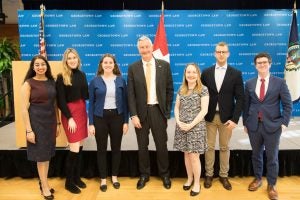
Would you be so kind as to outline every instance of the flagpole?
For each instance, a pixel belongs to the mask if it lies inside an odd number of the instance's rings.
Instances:
[[[44,28],[44,13],[45,7],[42,3],[40,6],[40,22],[39,39],[39,54],[45,57],[46,58],[47,58],[46,49],[45,37]]]
[[[163,15],[164,13],[164,1],[162,0],[162,2],[161,9]]]
[[[45,7],[42,3],[40,6],[41,16],[42,18],[44,15],[44,13]]]

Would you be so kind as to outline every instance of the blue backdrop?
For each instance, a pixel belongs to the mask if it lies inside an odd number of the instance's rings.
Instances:
[[[223,40],[229,44],[230,52],[229,64],[234,66],[243,72],[244,81],[256,75],[253,60],[255,54],[262,51],[266,51],[270,53],[273,59],[271,71],[273,75],[283,77],[292,14],[292,10],[195,10],[183,11],[165,10],[165,26],[166,30],[175,90],[176,92],[182,81],[182,73],[186,64],[190,62],[196,62],[202,70],[216,62],[213,54],[216,43]],[[83,64],[82,68],[86,73],[89,82],[94,76],[101,56],[106,53],[111,53],[115,55],[125,78],[127,74],[128,65],[140,58],[136,46],[137,39],[142,35],[147,35],[154,41],[155,35],[161,12],[160,10],[144,11],[109,11],[45,10],[45,36],[48,59],[52,61],[61,60],[65,49],[71,47],[77,49],[81,57]],[[18,12],[21,54],[23,60],[29,60],[38,53],[38,39],[40,15],[40,10],[23,10]],[[293,116],[300,116],[300,103],[294,105]]]

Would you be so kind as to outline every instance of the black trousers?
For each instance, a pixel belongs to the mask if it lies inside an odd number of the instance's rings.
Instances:
[[[150,161],[148,148],[149,142],[149,134],[151,130],[156,148],[157,156],[157,164],[160,177],[169,176],[169,162],[168,155],[167,142],[168,138],[166,128],[167,130],[167,120],[161,112],[158,105],[151,105],[153,106],[148,106],[147,111],[147,116],[145,121],[141,122],[142,128],[140,129],[135,128],[137,138],[138,146],[139,166],[140,176],[150,176]]]
[[[121,144],[123,133],[123,125],[124,121],[123,119],[123,115],[118,113],[116,109],[109,109],[103,111],[103,117],[94,116],[95,136],[97,147],[97,161],[99,173],[101,178],[103,179],[107,177],[107,156],[106,158],[107,151],[107,147],[108,135],[110,136],[110,140],[112,155],[112,176],[117,176],[119,172],[119,169],[121,157]]]

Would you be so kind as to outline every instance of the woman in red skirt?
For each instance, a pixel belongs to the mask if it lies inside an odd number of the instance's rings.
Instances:
[[[61,111],[61,119],[69,144],[70,151],[67,157],[66,164],[66,177],[65,188],[72,193],[78,194],[82,191],[78,188],[86,188],[86,184],[80,179],[80,163],[82,151],[83,140],[88,137],[87,126],[87,119],[86,104],[85,100],[88,99],[88,86],[85,74],[81,70],[80,72],[81,63],[79,55],[75,49],[69,48],[64,52],[62,63],[63,72],[58,75],[56,84],[57,90],[57,94],[58,106]]]

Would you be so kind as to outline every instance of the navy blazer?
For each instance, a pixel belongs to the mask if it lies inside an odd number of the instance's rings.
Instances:
[[[242,75],[240,71],[228,65],[222,85],[219,92],[218,92],[215,81],[215,64],[202,72],[201,76],[201,80],[204,85],[208,88],[210,98],[209,103],[208,112],[205,117],[205,120],[211,122],[215,115],[217,102],[219,106],[219,112],[222,123],[224,123],[230,120],[236,123],[238,123],[240,117],[242,112],[243,107],[244,93],[244,87],[242,77]]]
[[[99,117],[103,117],[104,104],[106,93],[106,85],[104,81],[101,76],[97,76],[90,82],[89,87],[89,106],[88,111],[89,121],[89,125],[93,125],[93,119],[94,115]],[[127,89],[126,82],[121,76],[117,76],[115,80],[116,94],[116,104],[118,112],[118,114],[123,114],[124,123],[128,123],[129,117],[128,106],[127,93]]]
[[[143,66],[142,59],[129,66],[128,73],[128,98],[130,115],[133,116],[137,115],[140,119],[141,122],[145,120],[147,115],[147,94],[146,81]],[[166,119],[170,118],[172,104],[174,92],[173,85],[172,72],[171,74],[170,64],[163,60],[155,59],[156,75],[156,93],[160,109],[163,115]]]
[[[284,79],[270,75],[268,88],[264,100],[260,101],[255,91],[256,85],[258,78],[254,78],[247,81],[245,85],[245,100],[243,116],[243,123],[246,128],[251,131],[256,131],[258,127],[258,112],[261,111],[262,113],[264,126],[267,132],[271,133],[274,132],[280,128],[282,124],[288,126],[290,120],[292,109],[292,105],[291,96],[285,81]],[[282,106],[282,113],[281,110],[281,104]]]

